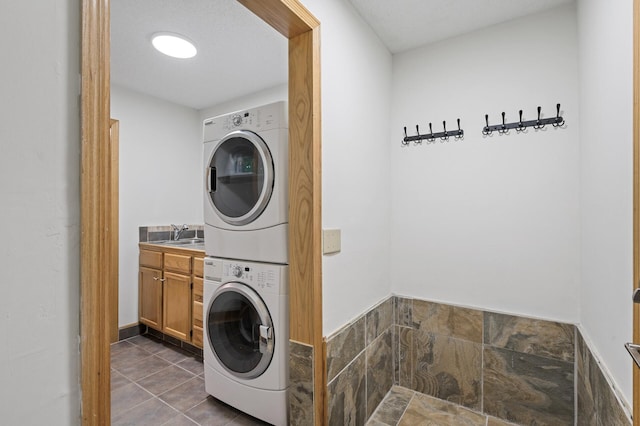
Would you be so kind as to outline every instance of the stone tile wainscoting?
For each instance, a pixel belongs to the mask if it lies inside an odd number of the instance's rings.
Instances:
[[[574,325],[471,309],[393,295],[327,338],[327,371],[328,419],[330,425],[364,425],[388,393],[388,397],[376,416],[388,406],[402,414],[410,402],[443,400],[482,414],[498,425],[498,419],[521,425],[631,425],[629,419],[580,333]],[[418,395],[427,395],[438,399],[425,399]],[[418,399],[406,396],[416,394]]]
[[[289,408],[290,424],[297,426],[314,426],[314,391],[313,368],[313,347],[305,344],[290,340],[289,343],[289,355],[290,359],[289,368]]]

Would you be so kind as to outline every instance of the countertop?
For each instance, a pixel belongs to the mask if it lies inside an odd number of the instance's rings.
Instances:
[[[194,254],[202,255],[205,251],[204,241],[201,239],[187,239],[175,241],[171,240],[140,242],[139,247],[147,250],[160,251],[174,251],[181,252],[186,251],[191,252],[195,252]]]

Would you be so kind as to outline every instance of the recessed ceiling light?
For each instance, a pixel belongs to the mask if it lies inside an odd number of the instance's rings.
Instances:
[[[152,44],[157,50],[166,55],[176,58],[185,59],[194,57],[197,53],[197,50],[193,43],[183,36],[176,34],[164,32],[166,33],[157,33],[152,36]]]

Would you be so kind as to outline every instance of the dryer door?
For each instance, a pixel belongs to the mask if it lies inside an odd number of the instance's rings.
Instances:
[[[264,211],[272,194],[274,178],[274,167],[272,157],[268,148],[260,136],[250,131],[239,130],[230,133],[219,142],[213,151],[211,157],[208,161],[206,182],[207,186],[208,200],[218,216],[227,223],[239,226],[252,222]]]
[[[214,294],[207,313],[206,322],[210,346],[219,363],[230,373],[238,378],[251,379],[261,376],[268,367],[273,357],[275,339],[271,317],[267,308],[260,296],[251,288],[239,282],[230,282],[219,287]]]

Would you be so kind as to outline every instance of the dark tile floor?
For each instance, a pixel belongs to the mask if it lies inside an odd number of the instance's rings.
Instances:
[[[111,411],[112,425],[129,425],[133,426],[148,425],[164,425],[179,426],[186,425],[218,426],[267,425],[209,396],[205,391],[203,362],[192,355],[178,348],[161,342],[151,336],[136,336],[111,345]]]

